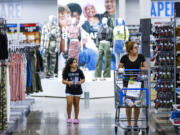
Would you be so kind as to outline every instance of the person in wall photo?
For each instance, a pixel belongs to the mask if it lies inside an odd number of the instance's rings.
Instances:
[[[76,24],[79,25],[80,23],[80,17],[82,13],[82,11],[81,6],[77,3],[71,3],[67,4],[67,7],[70,9],[71,13],[71,17],[77,18],[76,19]]]
[[[83,92],[82,93],[81,83],[82,85],[85,81],[85,77],[81,69],[78,68],[77,60],[74,58],[69,58],[67,62],[62,74],[62,83],[65,84],[66,84],[66,91],[67,109],[67,113],[68,117],[67,122],[68,124],[72,123],[71,114],[72,109],[72,105],[74,105],[75,118],[73,122],[74,124],[78,124],[79,122],[78,116],[79,114],[79,107],[80,97]]]
[[[67,30],[68,34],[68,58],[76,58],[77,62],[78,64],[79,62],[79,55],[81,48],[81,42],[80,44],[81,38],[81,34],[80,29],[77,25],[77,20],[74,16],[72,19],[72,25],[70,27],[69,26]]]
[[[105,0],[105,4],[104,5],[106,10],[103,14],[99,14],[99,18],[102,20],[103,17],[107,17],[108,19],[108,26],[112,28],[114,28],[115,22],[115,10],[116,12],[115,7],[115,2],[116,4],[115,0]]]
[[[67,47],[68,49],[67,42],[67,26],[68,28],[71,24],[71,13],[70,9],[66,6],[59,5],[58,8],[58,22],[60,29],[61,34],[60,51],[61,52],[64,54],[67,52]]]
[[[97,13],[95,6],[91,4],[86,4],[88,5],[85,5],[83,9],[83,14],[85,18],[86,16],[87,20],[83,23],[82,27],[89,35],[91,39],[93,39],[96,44],[96,38],[99,27],[100,29],[101,24],[99,16],[96,15]]]

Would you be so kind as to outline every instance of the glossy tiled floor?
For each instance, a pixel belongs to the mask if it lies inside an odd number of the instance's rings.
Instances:
[[[115,112],[114,105],[114,98],[97,99],[85,100],[81,100],[80,105],[80,112],[79,116],[80,124],[78,125],[72,125],[74,124],[68,125],[66,123],[67,116],[66,113],[66,100],[63,98],[36,98],[30,114],[29,114],[28,118],[23,120],[23,123],[19,125],[17,130],[16,131],[13,135],[114,135],[114,116]],[[163,131],[160,126],[157,126],[155,121],[153,120],[152,119],[152,123],[157,129],[153,128],[150,130],[154,131],[158,130],[159,132],[160,133],[151,132],[151,135],[168,135],[168,134],[164,132]],[[124,131],[119,130],[118,133],[119,135],[123,135]],[[173,130],[171,128],[172,132],[171,131],[169,135],[174,135],[175,135]]]

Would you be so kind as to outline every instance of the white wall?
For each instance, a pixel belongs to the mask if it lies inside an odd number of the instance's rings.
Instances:
[[[50,15],[57,15],[57,0],[0,0],[0,7],[1,9],[3,5],[4,6],[6,11],[5,16],[6,14],[6,18],[8,21],[8,23],[43,23],[48,21],[49,14]],[[10,6],[7,6],[12,4],[13,2],[15,6],[17,4],[19,5],[18,9],[20,12],[19,16],[9,17],[10,15],[8,7]],[[1,15],[0,13],[0,17],[2,17]],[[13,10],[16,11],[17,13],[17,10]]]
[[[136,25],[140,24],[140,20],[139,5],[139,0],[126,0],[126,24],[129,25]]]

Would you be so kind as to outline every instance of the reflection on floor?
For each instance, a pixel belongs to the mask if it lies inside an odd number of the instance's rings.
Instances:
[[[114,117],[115,113],[114,102],[114,98],[95,99],[87,100],[81,100],[80,105],[80,112],[79,116],[80,124],[78,125],[70,124],[72,125],[67,125],[66,122],[67,117],[66,112],[66,101],[64,98],[58,99],[60,98],[36,98],[30,114],[29,115],[27,119],[24,119],[23,123],[19,125],[17,130],[16,131],[13,135],[114,135]],[[176,135],[173,128],[170,123],[166,120],[165,124],[157,124],[156,121],[159,121],[155,118],[154,114],[151,121],[152,124],[151,129],[151,135]],[[119,130],[118,131],[118,135],[123,135],[125,131]],[[132,133],[127,133],[130,134]]]

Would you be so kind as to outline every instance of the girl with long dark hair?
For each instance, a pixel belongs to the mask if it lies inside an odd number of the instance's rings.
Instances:
[[[63,71],[63,75],[62,83],[65,84],[66,84],[66,90],[67,108],[67,114],[68,116],[67,123],[72,123],[71,115],[72,105],[74,105],[75,118],[73,122],[74,124],[78,124],[79,122],[78,118],[79,112],[79,105],[80,97],[82,93],[82,91],[81,84],[85,82],[85,77],[82,71],[78,67],[77,60],[74,58],[69,58],[67,62],[65,67]]]

